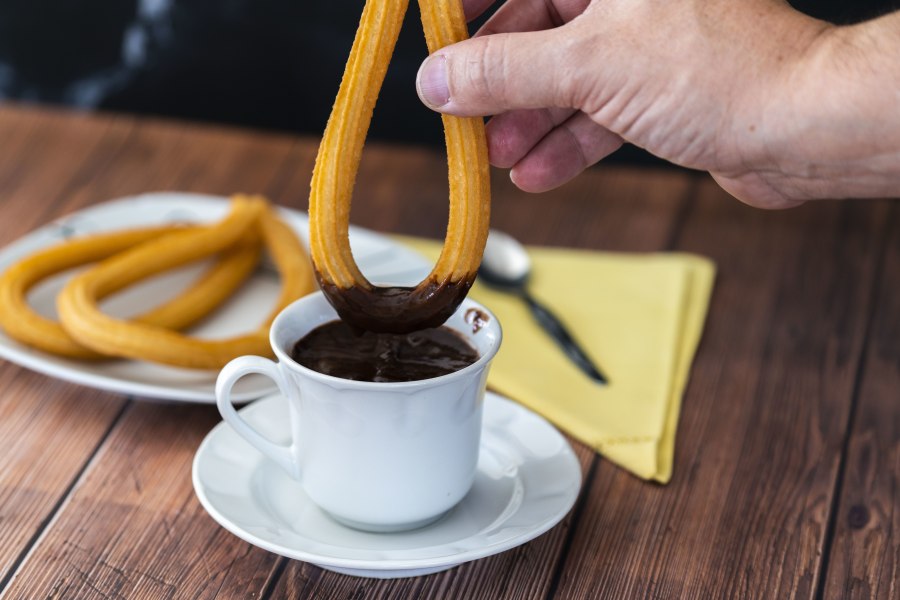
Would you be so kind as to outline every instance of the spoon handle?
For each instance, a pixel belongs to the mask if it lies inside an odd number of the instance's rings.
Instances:
[[[540,325],[557,343],[564,352],[588,377],[601,384],[607,384],[608,380],[577,342],[560,320],[546,307],[529,294],[525,289],[520,296],[528,305],[535,319]]]

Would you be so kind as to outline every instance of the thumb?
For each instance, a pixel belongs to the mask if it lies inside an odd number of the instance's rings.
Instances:
[[[572,73],[578,61],[572,61],[562,32],[565,27],[535,32],[497,34],[474,38],[443,48],[428,57],[420,67],[417,77],[417,91],[422,102],[435,111],[460,116],[483,116],[497,114],[513,109],[556,107],[574,108],[575,91],[573,87],[578,79]]]

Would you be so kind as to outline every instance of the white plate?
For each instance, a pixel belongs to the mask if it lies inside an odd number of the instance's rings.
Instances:
[[[0,357],[43,374],[84,385],[138,397],[190,402],[214,403],[215,372],[173,368],[143,362],[121,360],[92,363],[61,358],[25,346],[7,337],[0,330]],[[125,228],[173,222],[208,222],[220,219],[229,211],[226,198],[184,193],[152,193],[99,204],[69,215],[29,234],[0,251],[0,272],[25,256],[70,237]],[[351,245],[360,267],[372,281],[402,284],[416,283],[430,267],[419,254],[375,233],[358,228],[350,228]],[[254,329],[273,306],[278,290],[277,275],[263,268],[220,310],[193,330],[193,334],[209,338],[219,338]],[[171,297],[191,281],[204,267],[200,263],[153,279],[129,289],[104,303],[104,309],[111,314],[125,316],[150,308]],[[69,275],[65,274],[42,283],[31,292],[28,300],[40,314],[55,317],[55,297]],[[235,388],[236,401],[245,401],[272,393],[275,388],[271,381],[259,376],[244,378]],[[309,238],[306,213],[283,209],[282,214],[305,242]]]
[[[362,532],[341,525],[311,503],[299,484],[222,422],[214,428],[199,447],[193,463],[193,484],[202,505],[219,524],[245,541],[272,552],[338,572],[363,577],[391,578],[425,575],[516,547],[546,532],[569,512],[577,497],[582,482],[579,463],[566,439],[547,421],[518,404],[488,392],[486,397],[481,451],[475,483],[467,496],[438,522],[414,531],[384,534]],[[242,417],[269,439],[281,443],[289,442],[288,402],[277,394],[255,402],[240,411]]]

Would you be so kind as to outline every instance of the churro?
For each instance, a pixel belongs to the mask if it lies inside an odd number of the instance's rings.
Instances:
[[[220,223],[171,234],[124,251],[72,279],[58,296],[57,307],[63,327],[79,343],[99,353],[184,367],[212,369],[219,368],[235,357],[246,354],[270,355],[268,330],[272,320],[286,304],[313,290],[315,284],[302,246],[290,228],[280,220],[262,199],[237,197],[234,201],[232,212]],[[281,292],[274,308],[258,328],[246,334],[222,340],[197,339],[151,323],[117,319],[102,313],[98,306],[100,300],[140,280],[227,250],[240,242],[254,227],[258,231],[281,277]]]
[[[431,273],[415,287],[382,287],[373,285],[360,271],[353,258],[348,235],[351,197],[362,151],[374,108],[408,4],[408,0],[367,0],[333,109],[320,146],[312,179],[309,211],[311,256],[320,285],[341,318],[362,329],[401,333],[440,325],[455,311],[474,281],[487,238],[490,208],[489,167],[483,120],[442,115],[448,158],[449,190],[449,217],[443,250]],[[466,23],[459,0],[420,0],[423,28],[430,53],[468,37]]]
[[[14,264],[0,276],[0,327],[10,337],[22,343],[40,350],[69,358],[88,360],[109,358],[76,342],[57,321],[43,316],[32,309],[27,300],[28,292],[47,278],[70,269],[105,259],[126,249],[185,228],[171,225],[92,235],[66,241],[31,255]],[[233,294],[255,267],[260,253],[259,243],[242,245],[226,252],[196,281],[186,290],[174,298],[144,314],[132,318],[139,322],[179,330],[192,325],[207,315]]]

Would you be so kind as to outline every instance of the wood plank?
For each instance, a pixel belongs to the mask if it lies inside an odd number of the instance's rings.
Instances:
[[[165,191],[181,191],[226,196],[236,193],[265,193],[268,186],[285,167],[295,151],[296,141],[290,137],[171,121],[139,119],[135,121],[134,130],[120,150],[95,177],[69,195],[61,210],[66,212],[80,206],[148,192]],[[97,116],[97,121],[102,122],[111,117]]]
[[[263,191],[295,153],[294,138],[166,122],[137,125],[132,118],[74,115],[62,112],[4,107],[0,112],[0,132],[10,132],[18,140],[0,148],[0,165],[6,165],[5,159],[29,166],[25,169],[6,171],[0,166],[0,192],[5,200],[0,239],[5,244],[35,226],[84,205],[121,196],[167,188],[227,194],[236,190]],[[124,398],[59,382],[4,363],[0,371],[0,581],[4,582],[55,513],[124,406]]]
[[[265,193],[278,174],[298,161],[298,156],[310,156],[314,151],[312,143],[299,144],[295,138],[235,129],[113,115],[87,115],[47,109],[7,107],[0,110],[0,132],[9,132],[16,143],[0,147],[0,191],[3,195],[4,224],[0,229],[0,244],[6,244],[28,231],[62,215],[87,205],[146,192],[174,190],[227,196],[236,192]]]
[[[117,423],[67,500],[65,493],[119,414],[119,400],[30,374],[5,364],[0,369],[0,569],[27,546],[61,501],[63,507],[19,571],[8,597],[91,597],[249,597],[274,584],[273,598],[292,593],[323,597],[497,597],[595,597],[599,590],[613,597],[810,597],[817,581],[852,398],[889,210],[887,203],[823,203],[784,213],[765,213],[740,207],[709,183],[687,221],[677,247],[713,256],[721,270],[708,330],[688,392],[678,440],[674,482],[664,487],[641,483],[601,460],[585,493],[583,513],[524,547],[435,576],[411,581],[373,582],[354,580],[291,561],[279,572],[277,559],[230,536],[203,514],[190,489],[189,466],[194,447],[218,417],[207,408],[132,404]],[[305,202],[314,144],[286,137],[162,122],[137,127],[128,118],[47,116],[15,108],[0,110],[0,192],[10,208],[0,226],[0,244],[62,212],[91,202],[165,186],[221,193],[264,190],[292,207]],[[897,360],[896,280],[897,233],[889,246],[847,462],[825,595],[896,597],[898,438],[896,406]],[[685,187],[682,174],[649,177],[639,171],[606,169],[587,175],[556,194],[529,196],[515,192],[501,174],[495,180],[494,224],[531,243],[628,250],[660,250],[678,229]],[[373,228],[440,237],[446,217],[444,162],[413,149],[376,145],[363,161],[353,220]],[[554,565],[563,558],[565,567],[554,580]],[[592,456],[579,446],[583,462]]]
[[[589,172],[560,192],[543,195],[528,195],[517,190],[506,178],[495,178],[493,189],[495,210],[493,224],[531,243],[639,251],[664,249],[692,190],[691,177],[678,172],[654,172],[652,177],[637,169],[607,169]],[[550,532],[519,548],[433,575],[409,580],[362,580],[333,573],[296,561],[288,561],[270,597],[313,597],[319,599],[356,597],[375,598],[545,598],[552,589],[553,577],[573,527],[580,527],[573,512]],[[443,160],[424,160],[418,151],[396,152],[377,146],[371,154],[370,172],[360,171],[373,179],[401,169],[394,187],[383,184],[381,190],[360,184],[363,189],[353,211],[356,221],[404,233],[440,237],[445,226],[446,205]],[[588,447],[573,441],[585,475],[590,471],[596,455]],[[574,211],[578,218],[567,218],[567,211]],[[604,197],[598,197],[597,190],[604,190]]]
[[[707,327],[687,391],[677,441],[674,477],[667,487],[641,483],[604,461],[600,464],[559,580],[556,598],[585,598],[601,590],[607,598],[807,598],[813,595],[865,329],[866,315],[881,249],[888,206],[884,203],[817,203],[786,212],[766,212],[743,207],[710,182],[704,186],[675,247],[711,256],[720,266]]]
[[[157,597],[161,596],[246,597],[253,590],[262,590],[277,559],[246,544],[222,530],[200,510],[190,487],[189,463],[198,442],[217,419],[212,409],[140,405],[132,405],[105,443],[53,523],[15,577],[10,595]],[[405,153],[389,147],[376,147],[360,178],[360,198],[353,219],[371,227],[409,233],[441,235],[446,211],[443,158],[432,155],[423,160],[420,152]],[[483,588],[499,590],[515,582],[522,594],[532,597],[543,595],[567,530],[565,524],[527,547],[430,579],[442,589],[475,592],[476,577],[493,576],[494,583]],[[584,197],[589,199],[596,186],[619,187],[621,198],[600,209],[613,216],[633,199],[639,208],[657,210],[658,220],[635,221],[655,238],[620,240],[624,248],[663,247],[682,204],[688,182],[681,176],[655,184],[636,174],[606,174],[584,180]],[[143,140],[159,134],[164,139],[147,142],[146,156],[138,160],[130,142],[104,178],[90,186],[93,193],[112,184],[126,187],[129,176],[119,173],[119,164],[150,163],[150,173],[159,154],[171,155],[174,149],[165,147],[166,135],[155,125],[138,128]],[[285,162],[269,180],[268,190],[279,202],[292,204],[307,194],[308,176]],[[578,232],[580,246],[615,237],[616,222],[610,217],[591,224],[592,232]],[[548,235],[532,214],[522,214],[512,231],[562,244],[569,240]],[[233,177],[240,185],[242,161],[203,176],[201,183],[188,183],[205,189],[222,185],[219,178]],[[308,167],[312,161],[308,143],[291,148],[291,159]],[[352,584],[352,579],[328,573],[320,579],[327,590]],[[278,585],[289,585],[300,563],[290,563]],[[192,130],[181,143],[193,149],[198,135]],[[414,173],[421,173],[421,185],[406,185]],[[583,446],[579,451],[584,462],[593,456]],[[524,204],[538,207],[539,197],[530,197]],[[169,539],[165,530],[180,532]],[[507,186],[509,202],[515,200]]]
[[[56,509],[58,504],[104,437],[125,404],[121,397],[93,390],[86,390],[35,374],[3,362],[0,366],[0,525],[0,589]],[[44,116],[40,112],[3,109],[0,113],[0,129],[5,143],[0,146],[0,196],[4,198],[3,219],[0,223],[0,243],[5,243],[20,236],[54,209],[54,200],[95,165],[105,162],[121,142],[121,135],[110,132],[110,123],[80,117]]]
[[[29,230],[41,225],[60,210],[59,205],[73,190],[91,179],[91,174],[97,172],[118,152],[131,130],[131,122],[96,119],[83,116],[67,116],[41,111],[4,108],[0,113],[0,131],[10,144],[0,144],[0,191],[3,201],[3,222],[0,226],[0,245],[5,245]]]
[[[865,350],[865,365],[857,395],[855,412],[845,460],[840,501],[833,517],[835,528],[828,564],[827,579],[822,596],[826,598],[893,599],[900,597],[900,470],[900,336],[900,208],[896,204],[893,208],[891,232],[880,275],[880,287]]]
[[[48,530],[13,579],[7,591],[8,597],[83,598],[212,598],[220,595],[245,599],[261,588],[277,557],[250,546],[216,525],[205,513],[193,495],[190,472],[193,454],[203,437],[219,419],[214,406],[182,406],[136,402],[131,405]]]
[[[124,406],[124,401],[121,397],[89,389],[74,390],[74,386],[24,370],[7,363],[0,363],[0,463],[0,589],[54,512],[58,504],[105,436]]]
[[[628,252],[654,252],[668,249],[694,194],[693,190],[697,178],[695,174],[674,170],[600,166],[586,172],[571,182],[555,190],[540,194],[529,194],[515,188],[505,171],[495,171],[492,181],[494,194],[492,226],[510,233],[527,244]]]

